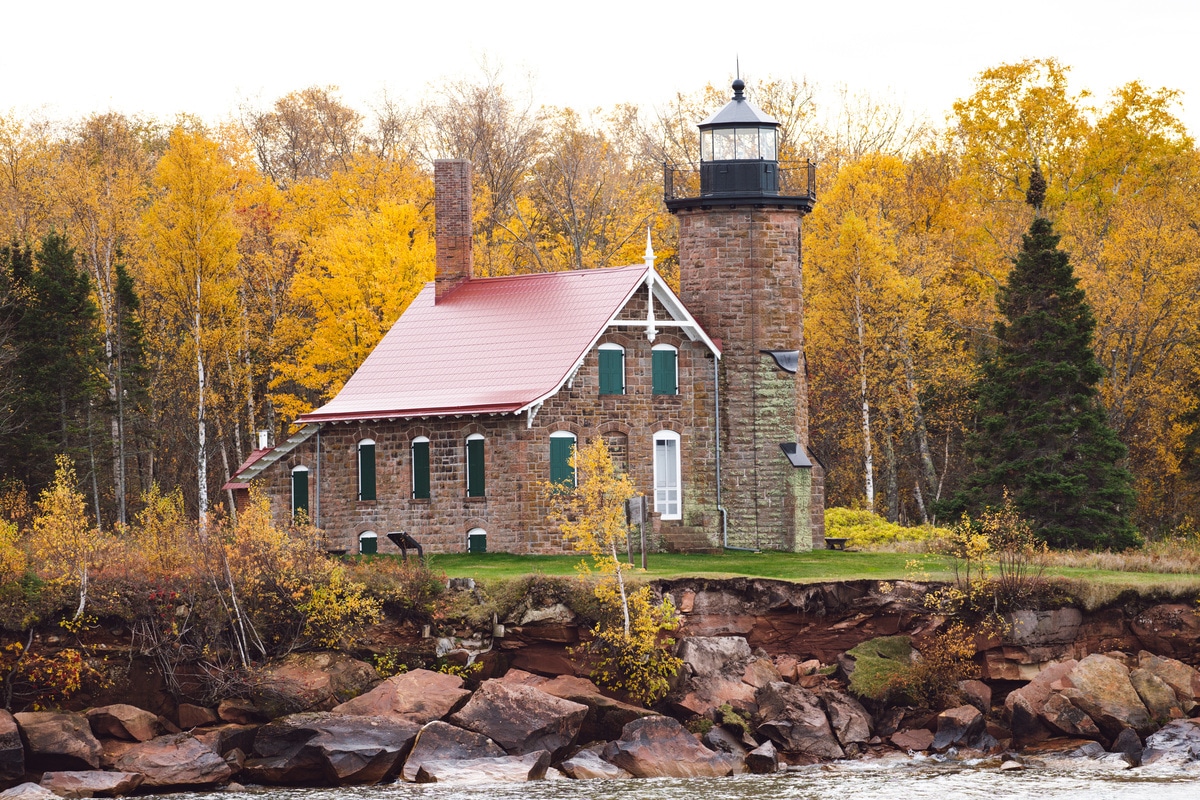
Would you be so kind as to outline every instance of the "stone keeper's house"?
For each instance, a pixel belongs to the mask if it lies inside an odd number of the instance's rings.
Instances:
[[[823,546],[822,471],[807,449],[807,396],[801,342],[800,221],[814,197],[778,195],[775,122],[745,100],[739,80],[731,103],[700,126],[703,156],[699,197],[666,199],[680,222],[680,296],[657,275],[649,239],[644,263],[624,267],[476,279],[472,273],[471,178],[469,162],[444,160],[435,164],[437,279],[426,286],[333,400],[298,419],[299,430],[284,442],[253,452],[226,487],[243,499],[252,481],[263,486],[281,523],[303,508],[338,552],[396,552],[385,534],[404,531],[430,552],[491,551],[549,553],[563,551],[562,537],[548,520],[542,485],[574,478],[568,463],[573,445],[603,435],[616,463],[648,499],[654,544],[679,551],[727,547],[800,550]]]

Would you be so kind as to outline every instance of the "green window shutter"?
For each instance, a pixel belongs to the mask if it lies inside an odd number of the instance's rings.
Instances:
[[[599,394],[616,395],[624,394],[624,351],[603,349],[598,351],[599,359]]]
[[[657,395],[678,395],[677,374],[677,351],[663,349],[652,351],[653,393]]]
[[[467,441],[467,497],[485,497],[484,458],[484,440],[480,439]]]
[[[359,538],[360,548],[360,553],[364,555],[372,555],[377,554],[378,540],[377,536],[365,536]]]
[[[576,439],[568,437],[552,437],[550,441],[550,479],[551,483],[571,488],[575,487],[575,472],[570,465],[570,460]]]
[[[309,511],[309,491],[308,478],[309,474],[307,470],[297,470],[292,473],[293,517],[297,513],[302,511],[307,515]]]
[[[429,499],[431,495],[430,488],[430,477],[429,442],[417,442],[412,445],[413,488],[412,495],[414,499]]]
[[[375,444],[360,444],[358,449],[359,463],[359,501],[371,501],[376,500],[376,469]]]

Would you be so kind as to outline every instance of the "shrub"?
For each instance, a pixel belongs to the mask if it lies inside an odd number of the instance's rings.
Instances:
[[[870,511],[846,508],[831,508],[826,510],[826,536],[833,538],[846,538],[848,546],[863,550],[893,548],[900,544],[925,542],[940,534],[945,530],[926,526],[910,527],[892,523]]]
[[[366,595],[380,603],[384,612],[394,620],[427,623],[433,618],[439,600],[447,590],[445,574],[431,569],[419,560],[385,556],[353,557],[345,561],[346,576],[364,587]]]

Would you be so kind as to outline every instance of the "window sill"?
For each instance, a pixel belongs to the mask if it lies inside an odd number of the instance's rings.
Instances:
[[[463,499],[469,503],[481,503],[486,502],[487,498],[486,496],[468,496]]]
[[[410,498],[409,500],[410,504],[419,505],[429,505],[431,502],[431,498]]]

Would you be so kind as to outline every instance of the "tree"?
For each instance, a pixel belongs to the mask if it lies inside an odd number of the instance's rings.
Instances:
[[[1049,220],[1040,213],[1047,185],[1035,166],[1026,198],[1036,213],[997,305],[1002,318],[995,323],[996,351],[985,363],[977,386],[979,429],[972,442],[975,473],[950,504],[950,512],[979,511],[1002,504],[1007,489],[1018,511],[1032,523],[1036,534],[1051,546],[1125,548],[1136,544],[1138,538],[1129,520],[1133,502],[1130,473],[1121,465],[1127,451],[1109,426],[1096,386],[1104,373],[1091,348],[1096,321]]]
[[[158,194],[145,217],[143,234],[147,251],[146,280],[161,326],[158,332],[163,349],[181,350],[179,333],[185,332],[190,342],[190,357],[195,369],[197,500],[199,522],[204,528],[208,510],[208,447],[207,438],[210,360],[221,351],[235,326],[239,229],[235,225],[233,201],[236,173],[215,142],[203,133],[178,127],[171,133],[168,147],[156,169]]]
[[[5,468],[35,492],[48,484],[53,475],[55,454],[66,454],[77,460],[89,455],[92,405],[98,400],[101,356],[96,328],[97,310],[92,298],[89,276],[76,264],[75,253],[63,237],[51,232],[43,240],[35,255],[12,246],[0,259],[6,270],[15,353],[12,370],[18,388],[11,400],[17,428],[4,447]]]
[[[632,697],[648,704],[660,699],[669,688],[669,678],[681,667],[681,661],[667,652],[659,638],[660,632],[676,627],[675,607],[666,599],[655,605],[648,586],[630,587],[628,575],[634,567],[621,559],[626,550],[629,528],[625,516],[625,502],[636,494],[628,475],[617,474],[603,436],[596,436],[581,449],[574,450],[569,463],[576,473],[576,485],[550,484],[545,487],[551,506],[551,516],[575,550],[590,555],[593,565],[581,564],[581,571],[587,575],[593,567],[599,574],[593,593],[600,605],[600,618],[592,631],[594,638],[589,648],[599,657],[591,674],[601,686],[627,691]]]

